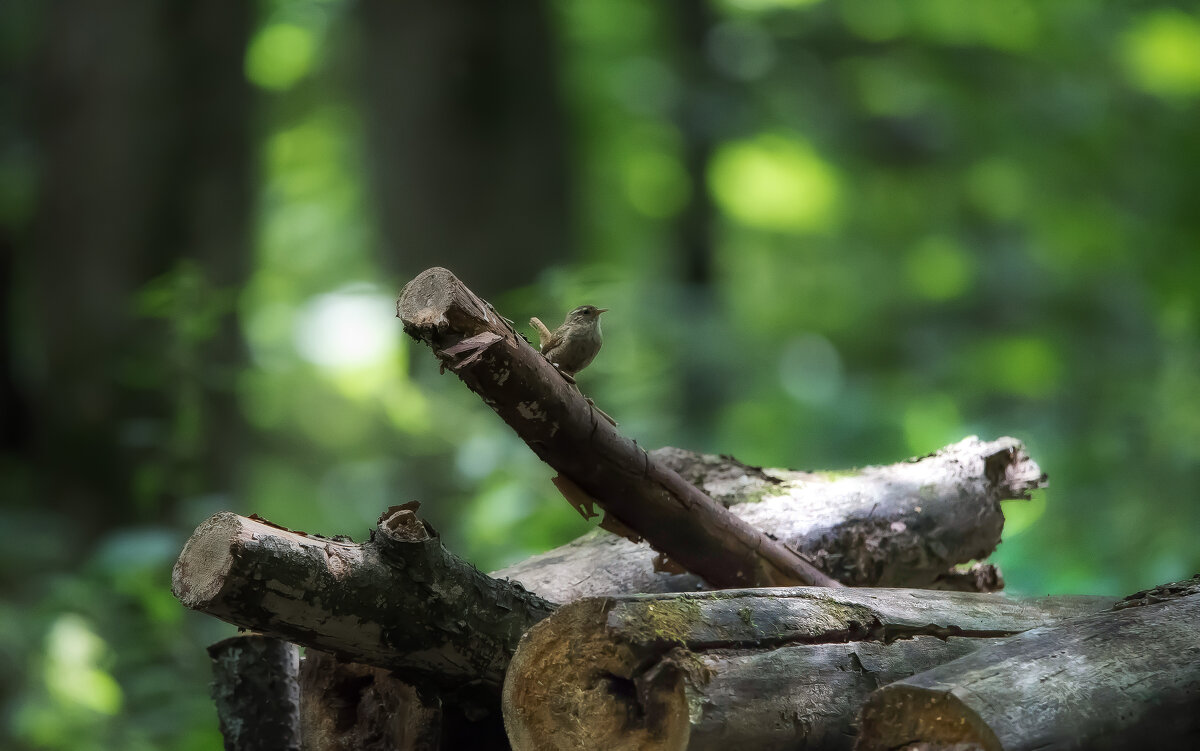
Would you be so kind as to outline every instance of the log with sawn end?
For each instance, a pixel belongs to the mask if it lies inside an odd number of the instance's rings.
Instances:
[[[1010,635],[1109,607],[1113,599],[1080,597],[1010,598],[988,594],[901,589],[831,589],[803,587],[663,595],[638,595],[576,600],[537,625],[522,639],[505,681],[502,706],[509,737],[516,751],[599,748],[617,751],[681,749],[849,749],[853,743],[857,710],[875,687],[962,656]]]
[[[332,653],[346,659],[398,671],[408,680],[492,703],[521,634],[552,611],[554,606],[512,582],[493,579],[446,551],[432,529],[417,517],[412,503],[385,512],[369,543],[362,544],[307,535],[227,512],[219,513],[199,526],[187,543],[173,570],[173,590],[183,604],[245,628]]]
[[[929,748],[963,747],[988,751],[1034,751],[1038,749],[1080,749],[1112,751],[1135,748],[1178,749],[1200,747],[1200,582],[1198,576],[1191,581],[1159,588],[1119,603],[1112,611],[1092,614],[1018,635],[940,666],[886,686],[873,693],[862,709],[862,731],[857,751],[882,751],[916,743]]]

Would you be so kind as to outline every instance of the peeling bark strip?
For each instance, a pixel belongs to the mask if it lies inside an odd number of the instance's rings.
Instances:
[[[1085,616],[1055,626],[1033,630],[876,691],[863,708],[859,751],[894,749],[908,743],[924,742],[938,748],[959,742],[986,751],[1017,751],[1039,749],[1195,749],[1200,741],[1200,597],[1194,594],[1144,605]]]
[[[751,467],[732,459],[667,448],[650,452],[653,459],[678,473],[758,529],[764,530],[809,556],[839,581],[856,586],[892,586],[993,591],[1004,586],[998,570],[983,564],[964,574],[952,571],[955,565],[985,558],[998,546],[1004,522],[1000,500],[1029,498],[1031,490],[1044,486],[1045,476],[1018,439],[1004,438],[988,442],[971,437],[929,455],[896,464],[835,472],[801,472]],[[580,597],[643,592],[681,592],[707,588],[699,576],[662,573],[653,567],[654,551],[595,530],[567,544],[494,573],[517,581],[547,599],[565,603]]]
[[[416,517],[411,503],[388,510],[369,543],[361,544],[306,535],[227,512],[217,514],[196,528],[173,569],[173,592],[185,605],[238,625],[372,665],[403,671],[407,678],[450,689],[476,688],[493,695],[499,688],[508,662],[522,633],[551,612],[553,606],[514,583],[492,579],[444,549],[433,530]]]
[[[207,648],[213,664],[212,696],[217,709],[220,728],[227,751],[299,751],[301,744],[298,675],[299,653],[295,645],[279,639],[257,634],[245,634],[225,639]]]
[[[1060,597],[1015,600],[986,594],[896,589],[798,588],[731,591],[684,595],[637,595],[577,600],[529,630],[512,661],[501,698],[509,739],[517,751],[563,749],[735,749],[850,748],[858,706],[879,684],[961,656],[1006,636],[1112,606],[1112,598]]]
[[[633,441],[619,434],[562,375],[488,305],[445,269],[433,267],[406,284],[397,303],[397,313],[409,335],[424,342],[526,442],[541,459],[572,481],[621,523],[645,537],[652,547],[717,587],[786,585],[809,583],[838,586],[794,551],[737,517],[649,455]]]

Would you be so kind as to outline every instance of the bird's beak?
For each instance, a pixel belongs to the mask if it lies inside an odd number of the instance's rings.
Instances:
[[[597,314],[601,314],[608,311],[610,309],[597,309]]]

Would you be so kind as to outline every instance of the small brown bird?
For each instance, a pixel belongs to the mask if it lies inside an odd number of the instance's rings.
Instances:
[[[572,377],[587,366],[594,358],[602,346],[602,335],[600,323],[600,315],[608,310],[590,305],[583,305],[572,310],[567,316],[563,324],[552,332],[536,317],[530,319],[531,325],[538,331],[541,353],[563,373]]]

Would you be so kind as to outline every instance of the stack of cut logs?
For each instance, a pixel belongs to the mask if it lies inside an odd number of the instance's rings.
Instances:
[[[602,511],[601,530],[489,576],[448,552],[412,502],[386,510],[365,544],[288,530],[258,518],[222,512],[199,525],[173,571],[174,591],[183,603],[251,632],[213,645],[214,693],[227,749],[723,749],[1122,749],[1134,743],[1184,749],[1200,732],[1200,578],[1151,590],[1119,602],[1103,597],[1006,598],[998,570],[981,562],[1000,542],[1003,500],[1027,498],[1046,478],[1018,441],[967,439],[918,460],[835,473],[768,470],[672,448],[647,452],[625,437],[503,319],[445,269],[431,269],[407,284],[397,307],[406,331],[423,342],[559,473],[554,483],[584,515]]]

